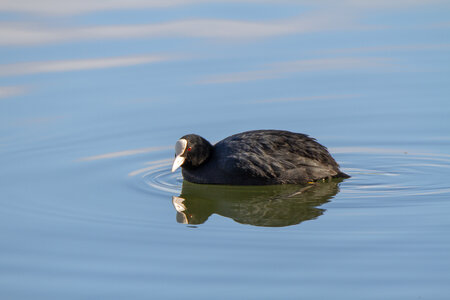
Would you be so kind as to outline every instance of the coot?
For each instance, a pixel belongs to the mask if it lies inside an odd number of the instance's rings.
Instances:
[[[304,134],[278,130],[256,130],[236,134],[226,138],[213,146],[206,139],[194,134],[185,135],[175,143],[175,159],[172,168],[172,172],[181,166],[183,178],[189,182],[203,184],[254,185],[299,184],[304,184],[322,179],[335,177],[348,178],[349,176],[339,170],[339,166],[326,149],[314,139]]]

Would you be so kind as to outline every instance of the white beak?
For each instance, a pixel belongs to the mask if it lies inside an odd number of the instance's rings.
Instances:
[[[185,157],[182,157],[183,153],[184,153],[187,146],[187,140],[185,139],[181,139],[177,141],[175,145],[175,154],[176,156],[174,162],[173,161],[172,172],[173,172],[177,169],[184,163],[185,159]]]
[[[185,159],[186,158],[179,155],[177,156],[176,156],[175,160],[174,160],[172,168],[172,172],[173,172],[177,169],[184,163]]]

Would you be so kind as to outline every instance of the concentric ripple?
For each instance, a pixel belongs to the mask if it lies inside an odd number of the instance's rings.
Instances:
[[[181,191],[181,187],[183,179],[180,172],[172,173],[171,168],[172,159],[166,159],[162,160],[151,161],[146,163],[148,166],[138,170],[129,173],[130,176],[134,176],[140,174],[143,180],[148,187],[154,190],[171,193],[178,193]]]
[[[450,193],[450,186],[447,180],[450,169],[450,154],[416,153],[398,150],[375,148],[356,148],[334,148],[330,150],[341,165],[344,172],[351,174],[351,178],[342,182],[340,195],[346,198],[385,197],[442,194]],[[181,191],[182,177],[180,171],[172,173],[170,169],[172,159],[149,161],[144,168],[134,171],[129,174],[133,176],[139,174],[148,188],[154,191],[161,191],[167,193],[176,194]]]
[[[342,196],[349,198],[372,197],[396,197],[441,194],[450,193],[450,186],[447,180],[450,169],[450,156],[445,154],[421,153],[415,153],[403,151],[381,149],[359,148],[350,149],[346,148],[337,151],[337,158],[346,171],[353,177],[345,182],[344,186],[341,190]]]

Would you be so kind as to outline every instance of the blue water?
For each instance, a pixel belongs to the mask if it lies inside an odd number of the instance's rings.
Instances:
[[[450,52],[448,4],[440,2],[403,1],[395,4],[384,1],[337,5],[269,2],[258,4],[251,1],[177,4],[159,8],[138,2],[133,6],[124,1],[120,6],[93,6],[96,2],[67,6],[32,3],[23,7],[0,4],[0,178],[0,299],[159,299],[186,298],[213,299],[448,299],[450,295],[450,139],[449,64]],[[351,178],[310,187],[222,187],[194,186],[184,183],[180,172],[170,173],[175,141],[186,133],[197,133],[214,142],[244,130],[275,128],[307,133],[326,146]]]

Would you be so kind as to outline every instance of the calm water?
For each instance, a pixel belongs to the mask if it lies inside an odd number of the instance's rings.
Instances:
[[[267,1],[261,4],[252,2],[188,1],[167,6],[152,2],[82,2],[68,6],[51,1],[35,2],[4,1],[0,6],[0,299],[159,299],[163,298],[314,299],[450,299],[450,32],[448,3],[437,1],[376,1],[357,4],[345,1],[337,7],[325,2],[318,4]],[[239,131],[267,128],[283,129],[310,134],[327,147],[351,179],[321,183],[315,186],[245,187],[199,186],[183,182],[180,171],[170,173],[174,142],[185,133],[197,133],[215,142]]]

